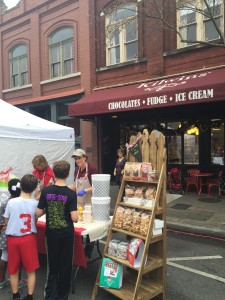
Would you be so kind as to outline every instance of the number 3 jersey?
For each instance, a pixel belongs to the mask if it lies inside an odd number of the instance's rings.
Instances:
[[[38,203],[38,201],[33,199],[25,199],[21,197],[17,197],[17,198],[10,199],[6,207],[5,214],[4,212],[4,217],[9,219],[6,230],[6,235],[17,236],[22,236],[33,233],[36,233],[37,231],[35,223],[36,223],[36,219],[35,214]]]

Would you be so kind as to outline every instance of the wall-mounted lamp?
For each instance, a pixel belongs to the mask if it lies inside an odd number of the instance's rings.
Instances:
[[[113,115],[111,118],[113,119],[117,119],[119,117],[117,115]]]
[[[105,15],[103,10],[102,12],[101,10],[100,15],[101,17]]]

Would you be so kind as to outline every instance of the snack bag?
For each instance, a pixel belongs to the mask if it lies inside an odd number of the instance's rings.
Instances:
[[[146,199],[150,200],[154,200],[155,198],[156,192],[156,188],[154,187],[150,187],[146,190],[145,197]]]
[[[114,220],[114,226],[117,228],[122,228],[123,224],[123,219],[124,211],[125,211],[123,207],[122,206],[118,206],[116,212]]]
[[[132,180],[140,180],[141,178],[141,163],[133,163],[132,166]]]
[[[149,229],[150,215],[146,213],[142,213],[141,217],[140,232],[141,235],[146,236],[147,234]]]
[[[108,258],[103,258],[102,267],[101,265],[100,281],[100,285],[101,287],[118,289],[122,286],[123,270],[123,266],[120,264]]]
[[[133,218],[131,231],[138,234],[140,231],[141,217],[141,213],[136,211],[133,214]]]
[[[138,254],[138,250],[141,243],[142,243],[142,239],[138,238],[133,238],[130,243],[129,245],[128,252],[127,256],[128,260],[133,267],[135,264],[135,260]]]
[[[141,168],[141,179],[147,181],[148,181],[149,173],[152,172],[152,167],[151,163],[142,163]]]
[[[125,230],[130,231],[132,227],[133,212],[132,209],[128,208],[126,208],[123,215],[123,224],[122,228]]]
[[[141,198],[143,198],[144,194],[143,192],[143,188],[140,187],[136,189],[134,193],[134,197]]]
[[[124,174],[123,176],[125,180],[131,180],[132,170],[132,164],[134,163],[128,162],[125,164],[124,170]]]

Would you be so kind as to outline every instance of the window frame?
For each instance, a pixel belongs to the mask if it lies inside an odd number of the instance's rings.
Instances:
[[[116,10],[111,11],[108,15],[106,15],[105,25],[106,43],[106,64],[107,66],[111,66],[131,61],[137,59],[138,53],[138,17],[137,19],[138,13],[138,7],[136,3],[127,3],[127,4],[119,6]],[[114,22],[110,23],[110,19],[111,17],[115,12],[116,11],[120,9],[133,9],[134,5],[135,7],[135,14],[122,19],[118,20]],[[128,41],[126,40],[127,26],[127,25],[135,23],[136,29],[136,38]],[[132,43],[136,43],[137,45],[137,49],[136,55],[134,58],[130,59],[127,58],[127,46]],[[111,45],[110,32],[117,30],[118,28],[119,30],[119,42],[120,43]],[[112,62],[112,56],[110,51],[113,49],[116,49],[118,46],[120,55],[119,54],[120,60],[118,61]]]
[[[49,61],[49,70],[50,78],[52,79],[54,78],[66,76],[74,73],[75,67],[74,65],[75,61],[74,37],[74,35],[73,26],[64,26],[59,28],[58,28],[52,32],[49,36],[48,41]],[[71,29],[72,33],[72,37],[61,40],[62,41],[52,43],[52,39],[55,34],[64,29]],[[53,62],[52,51],[55,47],[58,52],[59,52],[59,56],[57,62]],[[69,45],[70,48],[72,48],[71,55],[68,59],[65,54],[66,54],[65,45]],[[70,62],[70,67],[71,71],[70,72],[66,72],[66,64],[69,60]],[[58,64],[59,65],[58,70],[58,72],[56,76],[54,76],[54,66]]]
[[[196,12],[196,41],[210,42],[218,39],[218,37],[214,39],[206,39],[206,33],[205,26],[206,22],[211,21],[202,14]],[[182,9],[181,9],[177,11],[177,28],[178,32],[182,31],[180,29],[192,25],[190,24],[186,25],[181,23]],[[220,14],[215,16],[214,19],[221,19],[221,29],[224,33],[223,21],[224,23],[224,5],[223,1],[220,0],[221,9]],[[198,44],[197,42],[193,43],[181,42],[181,38],[182,37],[178,36],[177,41],[177,48],[180,49],[192,46]],[[202,12],[204,9],[204,1],[202,0],[194,0],[193,2],[195,7],[198,9],[199,8]]]
[[[28,72],[28,48],[26,44],[25,43],[21,43],[14,46],[9,51],[9,55],[10,75],[10,88],[15,88],[24,86],[28,84],[29,83]],[[21,55],[17,55],[16,57],[13,57],[13,52],[20,47],[25,47],[26,49],[26,53]],[[14,66],[15,63],[17,66],[17,72],[13,72]],[[25,68],[23,68],[24,60],[25,57],[25,64],[26,64]],[[16,76],[18,77],[17,81],[17,85],[15,81]],[[24,79],[25,77],[25,81]]]

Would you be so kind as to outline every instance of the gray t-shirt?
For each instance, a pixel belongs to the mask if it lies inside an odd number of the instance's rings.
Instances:
[[[6,207],[6,210],[4,214],[4,217],[9,219],[6,230],[6,235],[19,236],[23,236],[28,234],[35,233],[37,232],[36,225],[36,218],[35,214],[38,203],[38,201],[33,199],[27,199],[20,197],[10,199]]]

